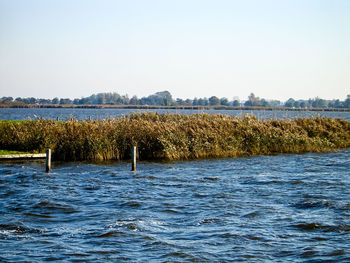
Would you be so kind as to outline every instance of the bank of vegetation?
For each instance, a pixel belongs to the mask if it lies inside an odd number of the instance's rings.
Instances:
[[[53,159],[69,161],[82,160],[122,160],[129,159],[132,145],[138,145],[139,156],[140,160],[184,160],[201,158],[238,157],[256,155],[269,155],[283,153],[321,152],[350,147],[350,124],[347,120],[326,118],[306,118],[291,120],[258,120],[253,116],[246,116],[241,118],[225,115],[211,114],[202,114],[184,115],[172,114],[142,113],[115,119],[59,122],[52,120],[0,121],[0,149],[27,152],[44,152],[47,147],[51,148],[53,152]]]
[[[173,98],[170,92],[166,91],[162,91],[145,97],[139,98],[136,96],[120,95],[115,92],[94,94],[88,97],[78,99],[78,98],[72,100],[67,98],[41,99],[32,97],[28,98],[20,98],[4,97],[0,98],[0,107],[85,107],[102,108],[111,107],[115,108],[122,107],[142,108],[146,107],[186,107],[222,109],[234,109],[246,107],[246,108],[271,109],[326,110],[328,109],[335,110],[350,110],[350,94],[343,101],[338,99],[330,100],[322,99],[318,97],[305,100],[296,100],[291,98],[284,102],[277,100],[269,100],[257,97],[252,92],[246,101],[240,101],[238,97],[235,97],[231,100],[225,97],[219,98],[215,96],[201,98],[187,99]]]

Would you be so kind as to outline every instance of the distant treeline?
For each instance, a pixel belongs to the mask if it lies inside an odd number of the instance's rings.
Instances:
[[[248,96],[248,100],[244,101],[235,98],[231,100],[225,97],[221,98],[214,96],[209,98],[179,99],[181,98],[174,99],[168,91],[161,91],[146,97],[139,98],[136,96],[130,97],[127,95],[120,95],[116,92],[110,93],[102,93],[94,94],[90,96],[72,100],[68,98],[40,99],[34,98],[23,98],[19,97],[15,99],[11,97],[4,97],[0,98],[0,103],[4,104],[21,106],[22,105],[102,105],[117,105],[168,106],[228,106],[237,107],[241,106],[250,107],[265,107],[280,108],[284,107],[289,108],[341,108],[350,109],[350,95],[343,101],[338,99],[334,100],[327,100],[319,98],[318,97],[306,100],[296,100],[291,98],[284,102],[277,100],[267,100],[256,96],[252,93]]]

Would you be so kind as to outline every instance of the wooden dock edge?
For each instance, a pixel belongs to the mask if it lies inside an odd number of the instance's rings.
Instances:
[[[4,155],[0,155],[0,160],[11,159],[37,159],[46,158],[46,153],[41,153],[39,154],[14,154]]]

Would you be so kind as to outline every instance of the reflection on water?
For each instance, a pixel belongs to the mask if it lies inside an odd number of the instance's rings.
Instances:
[[[339,112],[317,111],[262,111],[240,110],[166,110],[162,109],[154,110],[156,109],[148,110],[126,109],[87,109],[51,108],[47,109],[43,108],[31,108],[25,109],[17,108],[0,108],[0,120],[19,120],[43,118],[56,120],[58,118],[61,120],[69,120],[72,116],[79,120],[85,120],[90,118],[95,119],[117,118],[123,116],[136,112],[144,112],[149,111],[163,113],[196,114],[194,113],[225,114],[241,117],[246,114],[254,114],[259,119],[287,119],[302,118],[306,117],[310,118],[317,117],[323,117],[342,118],[350,121],[350,112]]]
[[[130,164],[122,162],[98,164],[84,163],[54,163],[52,173],[46,175],[43,162],[0,162],[0,261],[73,261],[94,262],[98,261],[131,262],[233,262],[241,261],[258,262],[305,262],[343,262],[350,262],[350,181],[349,176],[350,150],[321,154],[288,155],[167,163],[139,163],[137,173],[130,172]]]

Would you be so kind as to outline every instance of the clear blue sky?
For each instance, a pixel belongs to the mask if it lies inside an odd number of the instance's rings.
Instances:
[[[168,90],[177,98],[209,97],[214,95],[231,99],[236,95],[243,101],[252,91],[257,96],[268,99],[313,98],[317,96],[327,99],[344,99],[350,92],[350,0],[344,0],[153,0],[0,0],[0,96],[53,98],[58,97],[78,98],[100,92],[115,92],[142,97],[158,91]]]

